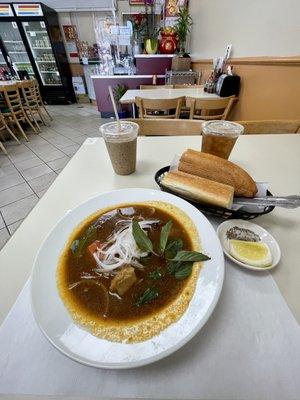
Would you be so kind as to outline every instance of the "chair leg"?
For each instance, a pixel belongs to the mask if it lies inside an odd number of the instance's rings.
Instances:
[[[0,147],[5,154],[7,155],[8,153],[6,149],[0,140]]]
[[[18,118],[14,118],[14,120],[20,131],[22,135],[23,135],[27,142],[29,142],[29,140],[26,134],[20,124],[18,120],[16,119]]]
[[[42,113],[40,108],[38,108],[37,111],[43,124],[46,126],[50,126],[50,125],[46,120],[43,115],[43,113]]]
[[[44,104],[42,104],[43,109],[44,109],[48,116],[49,116],[50,120],[53,120],[52,116],[50,114],[46,108]]]
[[[18,143],[20,144],[21,142],[19,140],[12,131],[7,124],[6,127],[7,130],[10,134],[17,142]]]
[[[32,110],[28,109],[30,110],[28,110],[33,122],[34,122],[37,128],[38,132],[41,132],[40,126],[39,126],[37,121],[36,118],[35,118],[33,113]]]
[[[36,129],[31,122],[26,114],[25,110],[23,115],[25,119],[29,124],[35,133],[38,133]]]

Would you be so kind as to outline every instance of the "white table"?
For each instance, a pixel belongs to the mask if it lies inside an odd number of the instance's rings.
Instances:
[[[255,274],[227,265],[225,285],[218,312],[214,313],[206,331],[193,341],[187,349],[190,358],[195,351],[200,360],[207,345],[210,351],[214,351],[214,342],[219,337],[215,330],[219,329],[220,317],[226,326],[227,317],[230,324],[236,324],[237,333],[246,322],[251,320],[251,303],[243,304],[244,294],[252,295],[255,308],[253,315],[260,312],[259,304],[255,303],[262,296],[266,304],[273,305],[271,315],[261,315],[261,324],[267,326],[280,317],[273,332],[260,336],[260,332],[255,333],[257,342],[253,344],[262,353],[256,364],[252,345],[244,356],[248,363],[252,359],[254,369],[246,371],[247,379],[231,376],[232,360],[228,360],[228,370],[217,372],[232,377],[232,382],[219,382],[224,391],[220,392],[207,384],[204,393],[211,398],[232,398],[239,392],[234,390],[234,385],[239,386],[239,390],[245,390],[243,397],[252,398],[254,393],[257,398],[267,398],[266,393],[275,393],[280,388],[268,388],[268,371],[265,362],[268,357],[276,357],[276,375],[285,370],[289,376],[287,357],[294,366],[300,360],[299,347],[295,349],[295,354],[285,353],[285,346],[296,346],[294,338],[290,338],[291,331],[297,330],[293,316],[300,322],[300,268],[299,238],[300,234],[300,210],[287,210],[277,208],[274,212],[256,220],[262,226],[270,231],[277,239],[282,251],[282,260],[272,274],[283,296],[281,297],[268,273]],[[169,163],[175,153],[179,154],[188,147],[200,148],[201,137],[140,137],[138,144],[138,168],[136,173],[126,177],[113,174],[108,156],[101,138],[88,139],[59,176],[0,253],[0,319],[4,319],[30,274],[36,252],[49,231],[66,212],[88,198],[102,192],[117,188],[136,187],[156,188],[153,176],[156,170]],[[247,169],[257,181],[269,181],[271,191],[277,194],[300,193],[300,135],[251,135],[240,138],[235,147],[231,159]],[[32,362],[38,362],[37,356],[54,364],[58,362],[65,366],[65,370],[75,368],[72,361],[67,360],[48,344],[38,331],[31,319],[22,320],[22,316],[29,304],[25,303],[26,295],[23,296],[2,328],[10,332],[13,342],[5,334],[0,344],[0,363],[1,359],[1,343],[7,348],[18,349],[22,346],[22,332],[16,332],[13,328],[18,321],[14,317],[18,309],[21,313],[19,317],[25,332],[27,323],[31,338],[36,338],[39,354],[34,356]],[[116,379],[129,390],[127,384],[133,372],[114,374],[105,373],[84,367],[86,375],[95,378],[101,373],[102,379],[106,378],[112,383]],[[167,359],[158,364],[149,367],[149,377],[154,379],[156,368],[160,375],[165,373],[166,379],[172,379],[167,368],[175,369],[178,374],[181,368],[170,367]],[[222,308],[230,300],[230,296],[235,296],[236,302],[240,297],[240,306],[232,310],[233,314],[223,317]],[[286,343],[281,341],[281,347],[275,355],[271,344],[277,334],[284,332],[286,328]],[[174,355],[170,362],[180,362],[188,375],[189,360],[181,361],[186,358],[184,348],[178,356]],[[254,376],[266,374],[266,392],[262,392],[263,381],[258,386],[261,393],[252,389],[258,382],[251,382]],[[289,400],[298,383],[292,377],[287,390]],[[232,337],[233,343],[243,342],[248,334],[252,334],[250,326],[250,332],[245,332],[246,337]],[[242,285],[236,294],[232,279],[237,279]],[[205,340],[205,333],[215,335],[212,342]],[[145,375],[142,369],[134,373],[137,379]],[[161,386],[156,391],[159,398],[164,384],[160,380]],[[171,397],[172,388],[168,387],[164,393]],[[118,386],[116,396],[122,397],[122,389]],[[48,365],[42,365],[40,379],[45,378],[42,371]],[[286,316],[288,323],[287,328],[281,324]],[[214,370],[219,362],[216,358],[216,364],[207,366]],[[104,397],[108,395],[102,387],[101,392]],[[18,346],[13,346],[18,337],[20,341]],[[243,361],[237,354],[237,359],[243,366]],[[230,354],[225,352],[223,362]],[[49,354],[42,354],[46,347]],[[141,392],[137,392],[137,397],[142,397]],[[284,299],[292,312],[287,309]],[[26,347],[28,352],[35,350]],[[144,389],[147,397],[147,384]],[[13,353],[9,358],[13,362]],[[294,370],[289,373],[294,377]],[[188,382],[193,382],[185,375]],[[197,379],[192,373],[191,378]],[[9,363],[4,365],[9,369]]]
[[[218,94],[212,94],[204,92],[203,88],[190,88],[186,88],[170,89],[159,88],[155,89],[131,89],[127,90],[125,94],[124,94],[119,101],[122,104],[132,104],[133,117],[135,118],[135,110],[134,105],[136,96],[137,97],[152,99],[171,99],[179,97],[186,96],[202,99],[215,98],[219,98]]]

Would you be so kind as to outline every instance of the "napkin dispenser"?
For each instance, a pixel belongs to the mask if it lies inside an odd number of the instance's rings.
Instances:
[[[237,96],[238,96],[240,87],[240,77],[237,75],[233,75],[222,74],[219,78],[216,85],[216,92],[220,97]]]

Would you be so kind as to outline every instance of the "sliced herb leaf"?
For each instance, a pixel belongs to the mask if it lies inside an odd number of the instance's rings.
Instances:
[[[172,257],[172,261],[189,262],[187,261],[196,262],[210,260],[210,257],[207,256],[199,252],[195,251],[179,251],[173,259]]]
[[[74,255],[77,257],[81,256],[82,253],[85,248],[89,242],[90,242],[96,237],[97,227],[96,225],[93,225],[89,227],[83,236],[79,239],[73,242],[71,246],[71,249]],[[74,242],[77,242],[75,245]],[[74,247],[73,245],[74,243]],[[74,252],[73,250],[74,248]]]
[[[193,266],[193,262],[183,262],[185,263],[180,263],[174,274],[175,278],[178,280],[182,280],[186,278],[191,274]]]
[[[155,288],[147,288],[143,294],[137,301],[135,304],[138,307],[150,302],[159,296],[158,290]]]
[[[182,280],[188,277],[191,273],[194,262],[193,262],[192,262],[171,261],[168,265],[168,271],[178,280]]]
[[[156,280],[160,279],[164,277],[164,273],[162,269],[160,268],[157,269],[149,273],[149,278],[155,280]]]
[[[70,248],[73,254],[75,254],[77,250],[79,244],[79,240],[77,239],[78,240],[74,240],[71,245]]]
[[[168,239],[172,226],[172,221],[169,221],[162,227],[160,235],[159,249],[162,254],[164,253],[167,243]]]
[[[183,243],[182,239],[175,239],[177,240],[170,241],[167,245],[165,251],[165,257],[168,259],[173,259],[177,254],[177,253],[183,249]]]
[[[173,261],[169,262],[167,267],[169,272],[173,275],[175,275],[176,270],[179,268],[181,263],[179,262],[178,262]]]
[[[132,230],[133,236],[138,247],[142,250],[148,252],[153,252],[153,246],[151,241],[147,235],[140,226],[138,222],[137,221],[133,221],[132,226]]]

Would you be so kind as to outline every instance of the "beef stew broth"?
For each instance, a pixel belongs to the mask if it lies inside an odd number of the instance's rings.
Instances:
[[[81,257],[76,257],[70,248],[61,259],[62,264],[60,269],[64,284],[64,295],[71,296],[75,304],[93,316],[117,321],[134,319],[138,319],[157,311],[167,305],[170,301],[174,300],[186,285],[186,281],[177,280],[168,271],[165,259],[152,254],[142,260],[143,269],[135,268],[136,282],[123,296],[110,292],[110,284],[115,275],[111,273],[107,275],[95,272],[97,265],[91,254],[87,251],[87,247],[96,240],[102,243],[111,235],[120,220],[135,218],[138,222],[147,219],[158,219],[159,223],[148,229],[147,233],[153,244],[154,249],[158,249],[161,229],[168,221],[173,220],[172,228],[168,239],[183,239],[184,250],[192,250],[192,244],[188,234],[183,225],[172,217],[168,213],[150,206],[133,206],[119,208],[98,216],[92,221],[88,221],[77,234],[75,239],[81,238],[91,226],[96,227],[94,234],[86,242]],[[137,307],[137,300],[142,296],[146,289],[154,286],[158,291],[159,295],[155,300]],[[153,279],[151,272],[158,270],[163,273],[163,277],[159,279]]]

